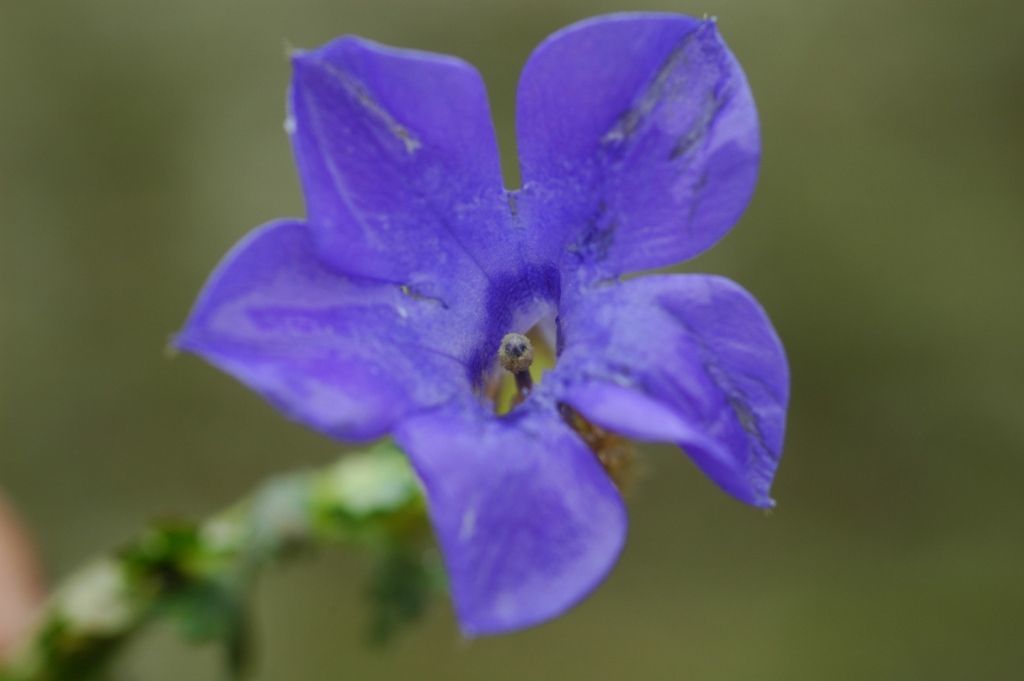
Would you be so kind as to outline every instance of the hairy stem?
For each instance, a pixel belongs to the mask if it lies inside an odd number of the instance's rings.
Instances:
[[[244,672],[247,657],[245,608],[248,593],[259,570],[270,563],[328,545],[348,542],[373,548],[379,560],[377,578],[369,590],[376,611],[372,630],[378,638],[387,636],[395,626],[420,614],[428,595],[441,585],[439,564],[431,548],[422,492],[402,453],[387,443],[364,452],[349,454],[325,469],[287,474],[268,481],[243,500],[203,522],[165,522],[153,524],[128,544],[73,573],[52,595],[33,634],[6,667],[0,668],[0,681],[50,681],[99,678],[121,646],[155,619],[166,617],[177,621],[192,640],[225,642],[231,671],[238,677]],[[387,580],[398,571],[417,589],[389,589]]]

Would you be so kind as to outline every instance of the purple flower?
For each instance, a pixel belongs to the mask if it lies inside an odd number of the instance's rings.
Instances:
[[[455,58],[388,47],[350,36],[295,56],[287,120],[309,216],[265,224],[241,241],[212,275],[176,343],[240,379],[294,419],[343,441],[366,441],[391,434],[407,453],[424,486],[462,628],[470,636],[508,631],[553,618],[577,602],[607,575],[625,541],[626,515],[619,491],[595,453],[594,428],[635,439],[676,444],[720,487],[745,503],[770,507],[769,488],[782,448],[789,373],[781,344],[759,304],[739,286],[718,276],[665,274],[623,280],[626,275],[691,259],[721,239],[739,217],[754,190],[760,151],[756,110],[744,75],[713,22],[672,14],[618,14],[582,21],[551,36],[532,54],[521,76],[516,111],[523,188],[505,190],[484,85],[474,68]],[[506,334],[532,329],[551,339],[558,361],[534,387],[517,367],[523,401],[500,416],[489,396],[499,374],[498,353]],[[528,349],[521,345],[505,349],[518,357]]]

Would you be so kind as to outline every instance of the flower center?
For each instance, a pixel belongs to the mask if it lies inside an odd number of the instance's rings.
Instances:
[[[529,395],[533,387],[535,379],[539,381],[542,370],[554,365],[554,355],[538,326],[529,332],[532,337],[519,333],[507,333],[500,341],[497,353],[498,362],[505,373],[494,378],[489,393],[499,414],[508,412],[520,405]],[[635,471],[636,450],[628,439],[593,424],[568,404],[560,403],[558,409],[561,418],[583,441],[592,452],[618,489],[624,493],[631,487]]]

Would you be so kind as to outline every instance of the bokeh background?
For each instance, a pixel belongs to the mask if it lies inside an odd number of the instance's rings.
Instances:
[[[56,1],[0,0],[0,483],[34,532],[50,579],[57,579],[94,552],[117,544],[155,515],[200,516],[228,503],[270,473],[333,460],[339,446],[280,418],[258,398],[192,357],[168,358],[163,351],[213,264],[250,226],[304,212],[282,123],[287,72],[285,45],[314,46],[340,33],[356,33],[389,43],[457,54],[480,67],[489,85],[510,181],[515,182],[512,116],[517,73],[532,47],[552,30],[589,15],[628,8],[717,14],[721,30],[746,69],[762,114],[765,159],[757,197],[736,230],[715,249],[684,268],[728,274],[754,292],[768,308],[789,350],[793,374],[791,422],[772,515],[761,514],[727,498],[670,449],[647,450],[647,477],[632,502],[632,533],[623,559],[608,583],[569,616],[541,628],[499,639],[461,642],[447,603],[438,602],[424,623],[382,653],[363,645],[365,557],[336,551],[269,571],[256,595],[259,679],[858,679],[1017,679],[1024,662],[1024,303],[1024,3],[998,0],[722,0],[636,3],[632,0],[294,0]],[[222,671],[216,650],[187,648],[170,630],[156,628],[131,647],[118,670],[126,680],[216,680]]]

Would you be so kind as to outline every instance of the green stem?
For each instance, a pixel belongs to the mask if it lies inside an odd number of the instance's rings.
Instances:
[[[78,571],[53,593],[33,634],[6,668],[0,668],[0,681],[51,681],[96,678],[126,642],[153,620],[166,616],[178,621],[187,637],[197,641],[220,640],[226,643],[231,671],[240,676],[247,659],[245,601],[257,572],[267,564],[328,545],[348,543],[374,547],[381,562],[371,593],[376,609],[373,630],[378,638],[390,634],[395,626],[418,616],[430,594],[440,585],[438,562],[429,547],[429,532],[421,490],[402,453],[387,443],[361,453],[349,454],[325,469],[287,474],[268,481],[242,501],[201,523],[175,522],[155,523],[122,549],[102,557]]]

